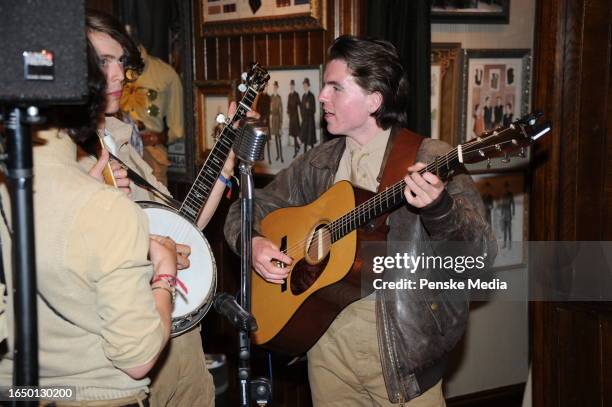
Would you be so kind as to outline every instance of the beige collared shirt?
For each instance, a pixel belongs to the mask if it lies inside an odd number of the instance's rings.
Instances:
[[[116,156],[121,160],[139,175],[163,193],[170,195],[167,188],[154,177],[153,170],[145,160],[141,157],[133,146],[129,142],[133,129],[131,125],[125,123],[120,120],[113,117],[107,117],[105,121],[105,126],[108,137],[112,138],[114,144],[116,148]],[[131,198],[134,201],[155,201],[165,203],[160,199],[154,194],[130,182]],[[87,154],[87,153],[79,149],[79,163],[85,171],[89,171],[96,163],[96,158]]]
[[[362,146],[351,138],[347,137],[345,150],[340,160],[338,169],[335,176],[334,183],[343,180],[347,180],[357,187],[374,192],[377,190],[379,183],[378,178],[391,130],[391,129],[382,131],[366,144]]]
[[[76,145],[65,133],[52,130],[36,133],[47,144],[34,146],[34,221],[36,240],[37,296],[39,343],[40,386],[65,385],[76,386],[77,399],[101,400],[125,397],[147,390],[148,379],[134,380],[121,370],[140,366],[155,358],[163,343],[163,327],[148,283],[154,271],[148,258],[149,238],[148,222],[145,214],[119,190],[104,185],[90,177],[78,164]],[[12,384],[14,339],[13,334],[12,284],[11,273],[6,273],[9,296],[7,315],[9,352],[0,362],[0,387]],[[5,270],[11,270],[11,238],[2,222],[0,229]],[[10,203],[5,185],[0,185],[3,204],[10,220]]]

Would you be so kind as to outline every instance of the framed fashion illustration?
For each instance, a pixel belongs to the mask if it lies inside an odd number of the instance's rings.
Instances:
[[[459,132],[460,120],[461,71],[462,67],[461,60],[462,56],[460,43],[432,43],[431,48],[431,138],[440,139],[454,146],[458,144],[460,140]]]
[[[237,84],[235,81],[212,81],[208,82],[195,82],[194,86],[196,110],[195,108],[197,136],[196,134],[197,148],[196,163],[199,167],[203,162],[208,152],[214,144],[215,138],[219,133],[223,126],[217,123],[216,118],[219,114],[226,115],[229,103],[236,100]]]
[[[297,31],[320,29],[326,29],[326,22],[327,0],[254,0],[250,1],[240,0],[199,0],[202,25],[201,30],[201,36],[220,36],[239,35],[251,33],[263,33]]]
[[[431,8],[431,21],[434,23],[449,23],[472,24],[508,24],[509,18],[510,0],[433,0]]]
[[[472,175],[473,179],[485,205],[486,218],[490,223],[498,244],[498,254],[493,266],[494,271],[512,269],[525,267],[527,263],[528,221],[528,194],[525,182],[524,172],[509,172],[507,173],[493,173]]]
[[[461,142],[465,143],[487,132],[499,127],[506,127],[529,112],[530,105],[531,56],[528,49],[469,49],[464,51],[463,60],[463,78],[461,128]],[[491,160],[491,169],[506,169],[524,167],[528,162],[530,152],[527,148],[525,157],[512,157],[509,163],[499,158]],[[475,165],[468,165],[469,170],[489,171],[488,162],[482,162]]]
[[[321,121],[321,108],[318,99],[321,88],[322,78],[322,71],[321,66],[299,66],[287,68],[276,68],[268,70],[270,77],[265,91],[258,98],[255,109],[261,116],[260,120],[268,131],[269,135],[264,154],[264,160],[256,163],[253,171],[260,174],[275,174],[290,165],[294,158],[322,142]]]

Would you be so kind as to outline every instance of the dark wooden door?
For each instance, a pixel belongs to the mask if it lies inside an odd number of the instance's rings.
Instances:
[[[554,132],[534,149],[531,226],[531,240],[612,241],[612,138],[610,133],[611,119],[611,16],[612,2],[608,0],[540,0],[537,4],[534,54],[533,107],[542,109],[553,122]],[[612,406],[612,302],[531,302],[533,378],[533,406]]]

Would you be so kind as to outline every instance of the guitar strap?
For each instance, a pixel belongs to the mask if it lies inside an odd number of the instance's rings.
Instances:
[[[404,178],[407,173],[407,168],[415,163],[418,150],[424,138],[409,130],[393,127],[383,160],[383,165],[381,168],[381,173],[378,177],[379,181],[379,186],[376,192],[380,192]],[[389,212],[381,216],[381,223],[386,222]]]

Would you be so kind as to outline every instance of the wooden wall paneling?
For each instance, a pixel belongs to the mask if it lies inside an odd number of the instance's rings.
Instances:
[[[218,71],[218,39],[216,38],[209,37],[204,39],[204,80],[219,80]]]
[[[555,332],[558,346],[556,356],[559,361],[558,368],[558,384],[560,405],[575,406],[596,406],[600,396],[599,391],[602,385],[597,379],[601,376],[598,374],[575,374],[579,372],[586,372],[600,366],[601,355],[600,351],[599,322],[596,314],[586,311],[557,307],[555,316],[558,321],[558,328]]]
[[[258,34],[253,36],[254,42],[254,56],[256,60],[265,66],[269,66],[268,47],[267,40],[268,34]]]
[[[337,23],[336,31],[338,35],[348,34],[353,35],[361,35],[363,32],[363,24],[365,17],[363,12],[364,8],[364,0],[336,0],[337,2],[335,9],[338,13],[338,17],[334,19]]]
[[[606,170],[604,190],[604,195],[605,199],[603,203],[603,208],[612,208],[612,123],[610,122],[612,117],[612,102],[609,98],[612,93],[612,79],[608,78],[608,89],[607,118],[608,122],[605,128],[606,130],[605,139],[606,137],[605,145],[608,152],[604,154],[607,159],[603,160]],[[604,219],[603,223],[605,240],[612,240],[612,210],[604,210]],[[609,66],[612,66],[612,54],[608,54],[608,62]]]
[[[206,80],[206,76],[205,72],[206,68],[205,63],[205,44],[204,39],[201,35],[200,10],[201,2],[195,2],[191,1],[193,13],[192,18],[193,31],[192,34],[192,46],[194,58],[193,65],[194,72],[193,73],[194,80],[201,81]]]
[[[353,29],[353,0],[340,0],[341,4],[341,10],[340,8],[341,15],[340,19],[341,23],[340,31],[341,35],[344,34],[348,34],[352,33]]]
[[[553,132],[534,147],[530,232],[532,240],[612,240],[609,210],[612,199],[612,173],[609,168],[612,158],[610,143],[610,47],[611,31],[609,18],[612,6],[608,0],[540,0],[536,7],[533,83],[533,106],[543,110],[553,124]],[[611,368],[610,303],[554,303],[536,302],[531,305],[533,374],[533,406],[609,406],[612,387]]]
[[[532,147],[534,155],[532,177],[533,189],[530,216],[530,234],[533,240],[556,240],[558,235],[558,215],[560,182],[556,172],[559,167],[559,160],[561,147],[560,139],[563,129],[561,110],[551,108],[562,99],[562,86],[558,85],[561,80],[564,53],[562,45],[564,34],[563,26],[565,19],[565,2],[561,2],[555,7],[555,0],[540,0],[537,5],[534,37],[533,92],[533,106],[544,111],[554,125],[550,134]],[[553,386],[556,381],[553,373],[557,371],[556,358],[548,357],[552,353],[550,344],[554,343],[556,327],[554,321],[554,304],[534,301],[531,305],[531,345],[533,376],[533,405],[539,407],[558,405],[558,398]],[[544,199],[544,194],[548,194],[550,199]]]
[[[295,61],[295,65],[309,65],[309,56],[310,52],[309,45],[309,32],[305,31],[300,32],[295,32],[294,37]]]
[[[563,76],[562,72],[564,49],[561,45],[563,41],[564,33],[560,26],[564,26],[565,3],[554,0],[541,0],[536,10],[533,75],[533,99],[532,104],[535,108],[544,111],[553,124],[551,133],[532,146],[534,157],[532,164],[532,180],[534,192],[531,201],[530,221],[531,229],[529,234],[533,240],[556,240],[558,236],[558,221],[557,217],[560,199],[560,185],[557,171],[560,165],[561,145],[561,135],[564,130],[561,110],[553,107],[562,99],[563,89],[559,84]],[[544,199],[538,191],[546,191],[549,199]]]
[[[576,202],[576,174],[578,166],[577,157],[578,139],[577,135],[579,131],[578,122],[580,107],[580,86],[579,82],[580,72],[580,54],[581,42],[579,37],[582,24],[581,13],[577,9],[581,1],[565,1],[566,11],[563,45],[563,91],[561,103],[563,126],[563,136],[561,140],[561,155],[557,176],[561,182],[561,203],[562,207],[557,220],[561,228],[559,239],[566,239],[571,240],[575,233],[575,216],[566,216],[574,213]]]
[[[281,66],[281,56],[282,50],[281,37],[281,33],[270,33],[267,38],[268,60],[268,67]]]
[[[217,70],[218,68],[217,77],[218,80],[228,80],[232,79],[229,74],[230,70],[230,37],[222,37],[217,39]]]
[[[280,66],[291,66],[295,65],[295,56],[296,52],[294,42],[295,32],[288,32],[286,33],[280,33],[281,51],[281,59]]]
[[[607,319],[601,322],[601,332],[600,337],[602,340],[601,346],[602,360],[603,362],[601,368],[602,372],[612,372],[612,319]],[[612,375],[604,375],[600,392],[602,396],[602,407],[612,407]]]
[[[327,47],[326,38],[323,31],[314,31],[310,33],[310,52],[309,65],[320,65],[324,63],[326,57],[326,53]]]
[[[230,41],[229,48],[230,57],[229,68],[229,78],[232,80],[238,80],[240,76],[247,68],[247,63],[249,62],[243,60],[242,55],[242,51],[241,47],[242,41],[240,35],[235,37],[230,37],[229,40]]]
[[[242,59],[245,66],[254,62],[259,62],[260,64],[264,64],[264,61],[258,60],[255,57],[255,43],[253,35],[245,35],[240,37],[242,42]]]
[[[581,220],[576,223],[576,240],[604,240],[602,228],[604,213],[609,211],[611,207],[604,207],[605,163],[605,130],[611,123],[607,123],[607,106],[610,102],[607,83],[610,79],[610,44],[603,39],[610,38],[610,5],[596,1],[585,3],[581,12],[584,23],[581,28],[582,44],[594,44],[590,46],[583,46],[581,50],[579,82],[581,86],[579,128],[578,159],[580,163],[576,176],[579,181],[576,200],[577,210],[581,213],[575,217]]]

